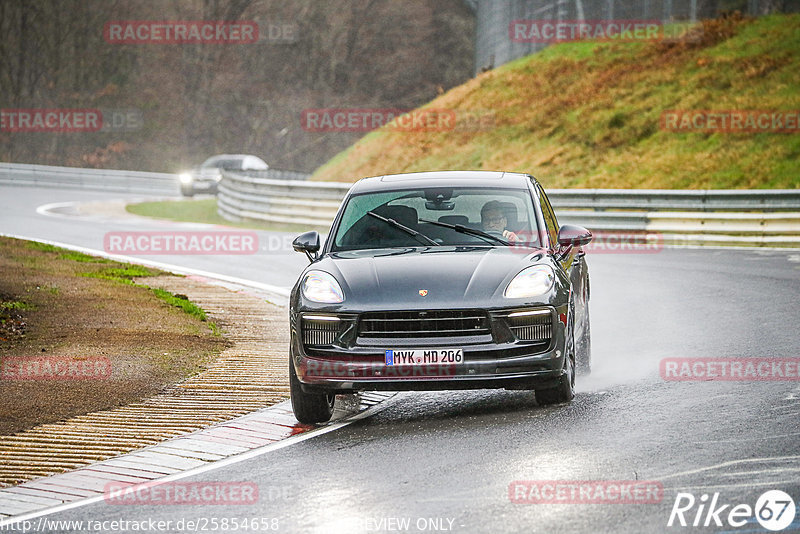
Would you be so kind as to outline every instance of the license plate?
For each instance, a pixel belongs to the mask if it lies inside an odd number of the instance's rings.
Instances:
[[[415,366],[444,364],[451,365],[464,363],[463,349],[448,348],[444,349],[409,349],[385,350],[385,361],[387,366]]]

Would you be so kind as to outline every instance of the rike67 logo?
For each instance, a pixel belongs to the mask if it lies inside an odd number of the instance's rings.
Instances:
[[[692,493],[678,493],[666,526],[721,527],[726,523],[729,527],[739,528],[757,521],[760,526],[769,531],[781,531],[792,525],[796,514],[796,506],[791,496],[781,490],[770,490],[759,496],[753,508],[748,504],[739,504],[735,505],[721,502],[719,493],[714,493],[709,502],[709,494],[702,494],[698,500]]]

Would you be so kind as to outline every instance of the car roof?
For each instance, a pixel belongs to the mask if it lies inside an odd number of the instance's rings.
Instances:
[[[257,156],[246,154],[219,154],[209,158],[199,165],[199,168],[207,168],[212,167],[220,162],[226,162],[230,161],[239,162],[242,168],[246,170],[266,170],[270,167],[265,161]]]
[[[529,185],[531,176],[526,174],[495,171],[433,171],[412,173],[386,175],[364,178],[355,183],[349,192],[353,194],[381,191],[399,190],[418,187],[476,187],[495,186],[499,188],[513,188],[526,189]]]
[[[211,159],[243,159],[251,156],[247,154],[219,154],[208,158]]]
[[[263,160],[257,156],[248,154],[220,154],[209,157],[206,162],[214,161],[222,159],[229,160],[243,160],[249,158],[253,158],[263,162]]]

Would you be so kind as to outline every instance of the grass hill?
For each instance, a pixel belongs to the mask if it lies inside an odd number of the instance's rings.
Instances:
[[[365,176],[387,173],[450,169],[476,169],[532,172],[547,187],[635,188],[800,188],[800,128],[791,133],[674,132],[661,128],[662,113],[667,110],[751,110],[800,111],[800,15],[774,15],[752,20],[733,15],[704,22],[680,41],[637,42],[588,41],[558,44],[483,74],[441,95],[422,108],[454,111],[458,116],[488,114],[494,125],[481,131],[391,131],[385,128],[371,132],[317,170],[312,180],[353,181]]]

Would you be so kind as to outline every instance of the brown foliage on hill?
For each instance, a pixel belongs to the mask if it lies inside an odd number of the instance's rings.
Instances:
[[[472,76],[474,19],[462,0],[325,0],[179,0],[153,3],[128,0],[29,0],[25,2],[0,2],[0,106],[4,109],[94,109],[139,118],[107,131],[65,133],[0,131],[0,160],[52,164],[75,164],[173,172],[220,152],[256,153],[273,166],[310,171],[353,142],[361,133],[313,133],[302,130],[300,118],[303,109],[328,107],[381,108],[414,108]],[[255,21],[263,38],[252,44],[111,44],[104,36],[104,26],[111,21]]]

